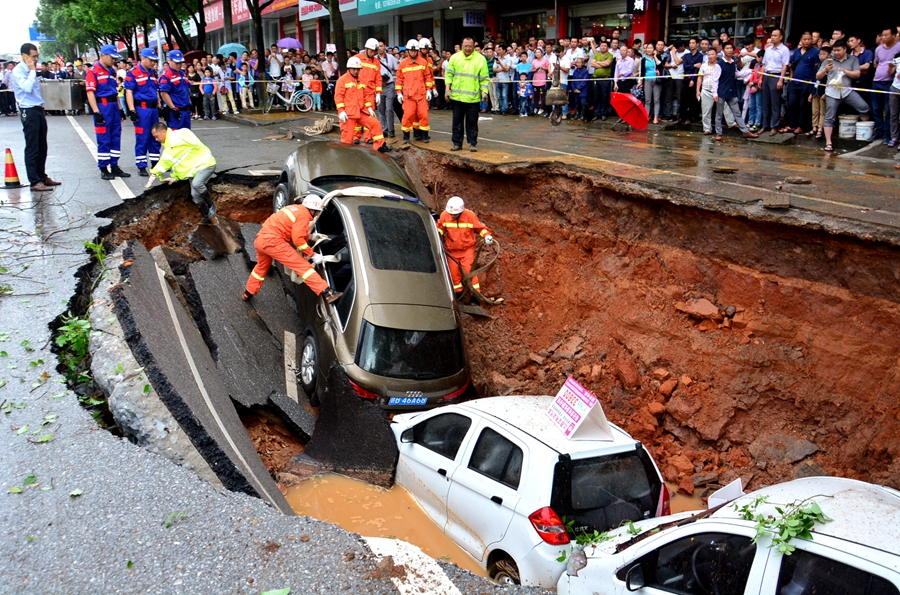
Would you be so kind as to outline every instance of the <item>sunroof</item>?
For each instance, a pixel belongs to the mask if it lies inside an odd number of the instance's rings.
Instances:
[[[435,273],[437,269],[433,251],[422,216],[416,211],[398,208],[365,205],[358,208],[372,266],[377,269],[425,273]]]

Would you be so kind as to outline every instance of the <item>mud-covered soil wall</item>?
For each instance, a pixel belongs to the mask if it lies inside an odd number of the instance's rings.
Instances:
[[[490,319],[465,317],[466,342],[475,382],[481,394],[554,394],[570,374],[600,397],[608,417],[651,447],[667,479],[687,489],[692,483],[725,482],[739,476],[751,487],[821,471],[900,487],[900,406],[900,254],[895,248],[811,230],[621,194],[608,179],[553,164],[475,170],[452,157],[437,158],[412,151],[406,157],[406,168],[418,171],[441,205],[453,194],[460,194],[505,247],[497,265],[482,283],[483,292],[507,298]],[[686,314],[703,298],[718,306],[718,312]]]

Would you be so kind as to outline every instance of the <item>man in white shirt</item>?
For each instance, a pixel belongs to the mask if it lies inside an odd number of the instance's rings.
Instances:
[[[712,134],[712,111],[713,107],[718,101],[718,85],[721,74],[721,68],[717,63],[718,59],[716,50],[710,48],[707,53],[707,62],[701,65],[699,69],[696,96],[701,103],[702,111],[702,116],[703,134],[708,135]]]
[[[684,73],[683,58],[687,51],[684,45],[684,41],[679,39],[669,45],[668,52],[668,61],[663,65],[671,78],[670,84],[672,92],[671,95],[671,104],[668,111],[671,120],[677,120],[680,110],[680,106],[679,99],[682,94],[682,86],[684,79]]]
[[[515,62],[507,52],[505,47],[501,44],[496,44],[497,56],[493,67],[495,75],[495,82],[497,86],[497,93],[500,113],[505,115],[509,109],[509,98],[510,84],[513,79],[512,76],[515,72]]]
[[[556,59],[556,66],[559,70],[559,75],[560,87],[566,91],[568,98],[568,82],[569,74],[573,68],[571,60],[566,53],[563,52],[563,46],[559,45],[553,55]],[[568,102],[562,106],[563,119],[567,119],[569,107]]]
[[[790,65],[790,51],[783,43],[783,31],[779,28],[774,28],[770,37],[771,45],[766,48],[763,60],[763,68],[766,73],[763,77],[761,90],[762,96],[762,130],[770,128],[770,136],[778,135],[781,115],[781,99],[785,73]]]
[[[826,142],[824,149],[827,153],[833,151],[832,138],[834,125],[837,118],[838,109],[842,103],[846,103],[859,112],[860,120],[865,121],[869,120],[871,112],[867,103],[851,86],[852,81],[859,78],[861,74],[859,61],[855,55],[849,54],[846,41],[839,39],[832,46],[832,58],[823,61],[816,75],[817,80],[825,82],[826,111],[824,125],[824,131]]]
[[[388,52],[384,40],[379,40],[376,56],[381,65],[380,72],[382,87],[382,100],[377,107],[378,115],[385,137],[395,138],[395,118],[394,102],[396,98],[395,77],[399,64],[397,58]]]

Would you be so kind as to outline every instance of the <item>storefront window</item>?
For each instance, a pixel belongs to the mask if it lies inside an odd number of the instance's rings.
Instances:
[[[757,1],[734,3],[736,2],[688,6],[673,3],[670,10],[669,37],[676,39],[687,39],[692,36],[715,38],[726,32],[732,38],[740,39],[751,32],[761,38],[764,25],[773,19],[766,19],[765,1]]]
[[[612,36],[613,31],[619,30],[620,39],[630,39],[632,30],[632,15],[626,14],[608,14],[603,15],[584,17],[580,18],[580,29],[579,34],[583,37],[589,36],[604,35],[608,38]]]
[[[546,29],[547,25],[545,12],[531,14],[500,17],[500,34],[497,40],[505,43],[516,42],[522,45],[531,37],[538,39],[546,39]]]
[[[387,43],[389,34],[389,25],[387,23],[371,26],[362,27],[362,36],[364,39],[373,38],[383,41]]]

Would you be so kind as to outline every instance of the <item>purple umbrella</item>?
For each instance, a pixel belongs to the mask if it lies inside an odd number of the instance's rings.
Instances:
[[[278,41],[276,45],[280,48],[291,48],[295,49],[302,50],[303,48],[302,44],[296,39],[292,38],[283,38]]]

